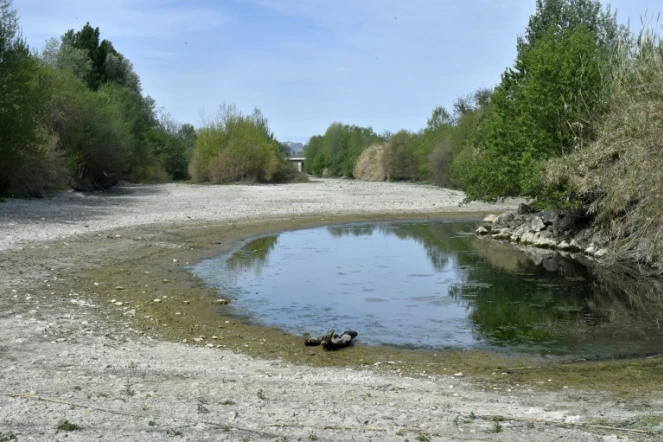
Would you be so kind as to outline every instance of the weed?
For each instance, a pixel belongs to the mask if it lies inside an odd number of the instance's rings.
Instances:
[[[17,439],[16,435],[13,432],[10,431],[6,432],[0,432],[0,442],[5,442],[16,441]]]
[[[407,433],[408,432],[404,429],[399,429],[396,433],[397,436],[405,436]]]
[[[235,405],[235,402],[231,400],[226,400],[222,402],[221,401],[220,405],[228,406]]]
[[[173,429],[169,429],[171,430],[167,430],[166,433],[167,434],[171,436],[183,436],[183,434],[181,431]]]
[[[222,431],[229,432],[231,429],[232,428],[228,425],[224,425],[221,427]]]
[[[424,434],[420,434],[414,439],[420,442],[429,442],[431,441],[430,437]]]
[[[280,440],[280,442],[287,442],[289,441],[287,437],[286,436],[282,436]]]
[[[527,426],[527,429],[531,430],[535,428],[535,424],[532,422],[528,422],[526,428]]]
[[[78,431],[83,429],[83,427],[76,424],[72,423],[67,420],[61,420],[57,426],[57,430],[62,431]]]
[[[315,433],[311,432],[310,432],[308,436],[308,438],[310,441],[314,441],[318,440],[318,437]]]
[[[262,400],[267,400],[267,398],[263,390],[264,389],[260,389],[257,394],[258,398]]]
[[[156,421],[152,420],[151,419],[148,423],[149,426],[154,426],[156,425]]]
[[[469,415],[469,419],[474,420],[476,419],[476,416],[474,412],[472,410],[471,413]]]
[[[501,433],[503,430],[503,428],[499,421],[495,421],[493,425],[492,432],[495,433]]]
[[[145,404],[143,404],[141,408],[142,408],[143,411],[147,411],[148,410],[148,406]]]
[[[125,386],[125,392],[128,396],[133,397],[135,394],[135,390],[133,389],[131,384],[127,383]]]

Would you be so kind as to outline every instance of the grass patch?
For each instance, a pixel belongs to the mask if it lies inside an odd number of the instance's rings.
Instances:
[[[235,402],[231,400],[226,400],[222,402],[219,404],[225,406],[230,406],[235,405]]]
[[[429,442],[431,441],[430,437],[424,434],[419,434],[415,439],[416,441],[423,442]]]
[[[57,430],[70,432],[71,431],[79,431],[83,429],[83,427],[79,425],[72,423],[65,419],[65,420],[60,421],[57,427]]]
[[[6,431],[8,432],[0,432],[0,442],[6,442],[15,441],[17,440],[17,436],[12,432],[10,431]]]

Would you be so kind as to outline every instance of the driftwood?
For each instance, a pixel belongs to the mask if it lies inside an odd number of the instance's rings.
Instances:
[[[353,340],[358,334],[356,331],[346,330],[340,335],[334,333],[333,329],[323,336],[312,337],[305,340],[305,346],[316,346],[321,345],[326,350],[335,350],[347,347],[352,345]]]

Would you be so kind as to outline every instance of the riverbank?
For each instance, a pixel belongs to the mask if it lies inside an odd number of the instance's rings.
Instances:
[[[660,428],[661,394],[651,390],[663,380],[660,357],[636,361],[559,365],[477,352],[412,352],[362,346],[332,354],[304,347],[300,339],[275,330],[249,325],[224,314],[224,306],[210,303],[215,294],[182,267],[229,249],[247,237],[289,229],[360,220],[480,216],[514,207],[515,202],[494,206],[478,204],[459,206],[463,194],[429,186],[322,179],[316,183],[280,186],[132,186],[107,194],[61,194],[52,201],[10,201],[0,205],[0,294],[0,330],[4,338],[0,345],[2,392],[0,399],[0,431],[13,431],[20,440],[53,440],[65,437],[55,429],[62,418],[85,429],[67,433],[69,440],[166,440],[180,433],[183,440],[314,440],[414,440],[420,431],[432,440],[611,440],[627,432],[587,426],[598,424],[644,431]],[[657,440],[645,433],[632,432],[641,440]],[[65,403],[43,402],[36,397],[54,399]]]

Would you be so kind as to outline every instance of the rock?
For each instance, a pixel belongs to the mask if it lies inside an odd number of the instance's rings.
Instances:
[[[559,214],[557,211],[550,210],[541,211],[539,215],[546,226],[550,226],[554,224],[558,218]]]
[[[529,230],[533,232],[537,232],[542,231],[546,229],[546,226],[542,219],[538,216],[533,216],[530,221],[528,226]]]
[[[533,212],[533,210],[531,206],[525,203],[520,203],[517,210],[517,213],[521,215],[528,214]]]
[[[543,235],[539,234],[532,243],[533,246],[543,248],[553,248],[557,245],[557,241],[551,238],[544,237]]]
[[[492,214],[490,214],[486,216],[483,221],[484,224],[492,224],[498,219],[498,215]]]
[[[535,233],[531,232],[526,232],[521,236],[520,240],[521,244],[531,244],[537,239],[537,235]]]
[[[512,228],[515,220],[516,216],[514,212],[505,212],[497,217],[497,218],[493,223],[493,229],[508,228]]]
[[[563,240],[557,246],[557,248],[564,251],[571,250],[572,248],[570,244],[567,241]]]
[[[158,303],[162,302],[162,300],[158,298],[157,298],[153,300],[154,303]]]
[[[607,250],[605,249],[598,249],[594,254],[594,256],[599,258],[603,257],[607,254]]]
[[[481,236],[489,234],[490,232],[488,229],[483,226],[478,227],[475,232],[476,234]]]
[[[132,310],[129,310],[125,313],[126,315],[131,317],[135,317],[136,313],[136,310],[134,309],[130,309]]]
[[[230,303],[230,300],[222,298],[221,298],[214,300],[213,303],[217,304],[226,305]]]
[[[512,236],[512,232],[508,229],[501,229],[499,230],[494,230],[492,233],[492,238],[497,239],[508,239]]]

